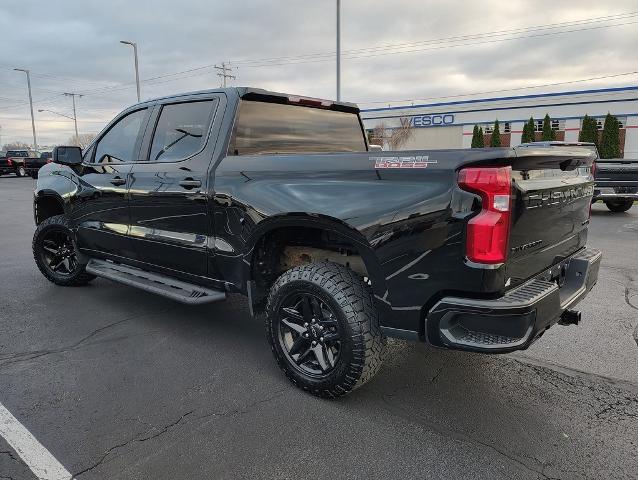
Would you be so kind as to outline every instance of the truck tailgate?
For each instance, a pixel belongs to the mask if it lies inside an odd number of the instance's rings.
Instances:
[[[594,188],[591,166],[596,157],[596,152],[586,147],[566,146],[520,147],[516,149],[517,157],[512,163],[513,194],[512,213],[507,271],[512,287],[560,262],[586,245],[591,202]]]

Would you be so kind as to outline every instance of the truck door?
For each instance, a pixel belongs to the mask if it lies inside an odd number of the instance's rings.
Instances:
[[[189,101],[173,99],[158,106],[142,146],[143,160],[134,164],[130,176],[129,196],[131,221],[130,237],[135,246],[136,258],[153,268],[182,276],[206,276],[209,240],[212,230],[212,217],[209,213],[209,170],[218,129],[210,128],[220,108],[220,96],[210,95],[204,98],[200,95]]]
[[[127,182],[132,163],[138,158],[141,141],[149,116],[149,108],[142,108],[125,114],[114,122],[111,126],[85,154],[83,164],[79,172],[79,185],[71,220],[78,230],[79,245],[82,249],[113,254],[126,257],[132,256],[132,245],[128,236],[130,222],[127,195]]]

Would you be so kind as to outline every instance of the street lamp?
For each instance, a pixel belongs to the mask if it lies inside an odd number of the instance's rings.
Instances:
[[[15,71],[23,72],[26,74],[28,90],[28,96],[29,100],[31,117],[32,129],[33,137],[34,151],[37,151],[37,143],[35,126],[33,109],[33,105],[31,89],[30,76],[30,72],[28,69],[24,69],[14,68]]]
[[[341,1],[337,0],[336,24],[336,81],[337,97],[337,101],[341,101],[341,58],[340,60],[341,52]]]
[[[120,41],[120,43],[132,46],[134,50],[135,73],[136,77],[137,97],[139,103],[140,100],[140,82],[139,77],[138,60],[137,45],[135,42],[125,41]]]

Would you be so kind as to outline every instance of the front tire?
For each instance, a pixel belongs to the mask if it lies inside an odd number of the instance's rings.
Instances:
[[[369,286],[351,270],[344,266],[329,262],[321,262],[292,268],[280,276],[271,289],[266,310],[266,328],[267,336],[277,363],[292,383],[298,387],[319,397],[332,398],[344,395],[367,382],[376,374],[382,363],[386,340],[380,328],[378,315]]]
[[[604,202],[609,210],[615,213],[620,213],[628,211],[633,205],[634,201],[631,199],[627,200],[611,200]]]
[[[65,215],[58,215],[48,218],[39,224],[34,234],[32,245],[33,254],[36,264],[43,275],[51,282],[61,286],[78,286],[85,285],[96,277],[85,271],[86,264],[82,262],[76,245],[74,233],[69,229],[67,220]]]

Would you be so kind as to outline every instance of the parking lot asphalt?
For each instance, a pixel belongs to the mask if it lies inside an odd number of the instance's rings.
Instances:
[[[495,356],[436,350],[420,344],[391,341],[385,365],[373,381],[343,399],[328,402],[303,393],[290,385],[273,361],[260,319],[250,318],[243,296],[231,296],[226,302],[190,308],[156,296],[100,279],[83,288],[59,288],[43,279],[31,256],[33,180],[0,176],[0,402],[78,479],[344,478],[527,479],[638,478],[638,242],[638,206],[623,214],[611,214],[601,203],[593,206],[589,245],[605,251],[598,284],[580,306],[584,318],[580,327],[554,327],[526,352]],[[37,478],[0,436],[0,480]]]

